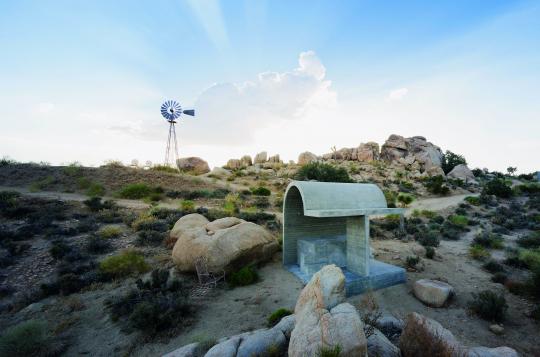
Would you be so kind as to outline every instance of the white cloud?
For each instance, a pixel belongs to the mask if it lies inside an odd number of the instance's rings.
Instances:
[[[408,94],[409,90],[406,88],[398,88],[400,89],[392,90],[388,95],[387,100],[392,101],[397,101],[401,100]]]
[[[299,67],[287,72],[268,72],[260,73],[255,80],[236,83],[226,83],[216,84],[202,92],[196,101],[195,106],[197,117],[185,117],[181,124],[182,130],[188,137],[183,139],[192,144],[218,145],[222,144],[235,145],[245,144],[253,139],[255,131],[280,121],[293,120],[301,118],[335,106],[337,102],[337,95],[331,88],[331,81],[325,79],[326,69],[313,50],[299,54]]]
[[[37,112],[42,114],[46,114],[51,112],[55,109],[55,105],[53,103],[45,102],[43,103],[39,103],[39,104],[36,109]]]

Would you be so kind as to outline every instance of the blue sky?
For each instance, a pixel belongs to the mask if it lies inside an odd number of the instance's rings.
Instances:
[[[214,165],[223,165],[227,159],[264,150],[290,160],[306,149],[321,154],[329,151],[331,146],[350,147],[369,141],[383,142],[392,132],[406,136],[423,135],[440,147],[464,154],[472,166],[503,170],[510,164],[525,172],[539,169],[540,142],[540,3],[532,1],[204,1],[4,1],[0,2],[0,124],[0,153],[22,161],[70,162],[76,160],[97,165],[108,159],[161,162],[168,128],[159,115],[159,106],[164,99],[175,99],[198,110],[197,118],[187,118],[178,126],[181,156],[201,156]]]

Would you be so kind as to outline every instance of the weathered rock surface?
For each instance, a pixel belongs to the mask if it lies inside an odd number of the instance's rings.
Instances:
[[[355,308],[351,305],[343,302],[345,298],[345,278],[340,268],[333,265],[329,265],[322,268],[319,272],[315,273],[310,281],[302,291],[297,302],[295,309],[296,324],[291,336],[288,352],[289,357],[306,356],[316,356],[321,347],[331,347],[337,345],[341,347],[342,354],[346,356],[365,356],[367,349],[367,343],[363,329],[363,324]]]
[[[257,164],[261,164],[266,162],[267,160],[267,154],[266,150],[255,155],[254,159],[254,163]]]
[[[207,174],[210,175],[221,177],[227,177],[231,175],[231,172],[228,170],[224,168],[220,167],[215,167]]]
[[[163,357],[198,357],[198,347],[199,343],[194,343],[187,345],[180,348],[164,355]]]
[[[229,169],[233,170],[242,168],[242,162],[238,159],[232,159],[228,160],[226,165]]]
[[[240,160],[242,166],[245,167],[251,166],[253,164],[251,156],[248,155],[244,155]]]
[[[447,177],[455,179],[460,179],[467,183],[476,183],[475,177],[471,170],[466,166],[468,165],[460,164],[456,166],[447,174]]]
[[[466,355],[468,357],[519,357],[519,354],[514,349],[507,347],[487,348],[489,347],[474,347],[469,349]]]
[[[316,155],[310,152],[306,151],[306,152],[301,153],[298,158],[298,165],[305,165],[309,163],[317,161],[318,159]]]
[[[256,224],[232,217],[223,218],[210,223],[204,216],[197,214],[190,214],[178,219],[170,234],[171,239],[177,239],[172,252],[173,260],[180,271],[195,271],[195,262],[197,258],[202,256],[208,258],[208,266],[210,270],[228,269],[269,259],[278,249],[278,244],[276,240],[267,230]]]
[[[379,145],[374,142],[370,142],[366,143],[361,143],[359,147],[356,150],[356,156],[353,152],[353,158],[359,161],[365,162],[369,162],[374,161],[379,159]]]
[[[271,156],[268,158],[268,162],[271,163],[281,163],[282,161],[280,159],[280,155],[278,154]]]
[[[413,291],[415,296],[426,305],[434,307],[440,307],[444,306],[454,293],[454,288],[450,285],[446,283],[437,280],[425,279],[420,279],[415,282],[413,286]]]
[[[497,335],[501,335],[504,334],[504,327],[501,325],[497,324],[493,324],[489,326],[489,330],[495,334]]]
[[[380,155],[381,159],[389,162],[404,159],[411,164],[414,162],[418,162],[425,171],[433,167],[441,167],[443,154],[440,148],[427,141],[423,136],[415,136],[408,139],[398,135],[392,134],[382,146]]]
[[[392,342],[379,330],[375,329],[372,335],[367,338],[368,357],[400,357],[401,355],[399,348],[392,344]]]
[[[177,166],[179,170],[191,173],[197,175],[207,173],[211,170],[210,169],[207,162],[202,159],[198,157],[188,157],[186,158],[181,158],[177,160]]]

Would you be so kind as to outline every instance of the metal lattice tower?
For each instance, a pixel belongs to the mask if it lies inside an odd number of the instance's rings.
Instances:
[[[176,120],[183,114],[194,116],[196,111],[192,110],[183,110],[179,103],[175,101],[170,100],[163,103],[161,107],[161,113],[164,118],[169,122],[169,130],[166,149],[165,156],[164,165],[169,166],[176,166],[177,160],[179,159],[178,148],[178,143],[175,128]]]

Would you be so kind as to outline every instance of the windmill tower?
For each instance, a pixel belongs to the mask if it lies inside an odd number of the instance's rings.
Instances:
[[[168,100],[163,103],[161,107],[161,112],[162,116],[166,119],[169,124],[169,129],[164,162],[164,166],[176,166],[176,163],[179,157],[178,152],[178,145],[175,128],[176,120],[183,114],[193,116],[195,115],[195,111],[192,109],[186,110],[182,110],[181,105],[177,102],[172,100]]]

